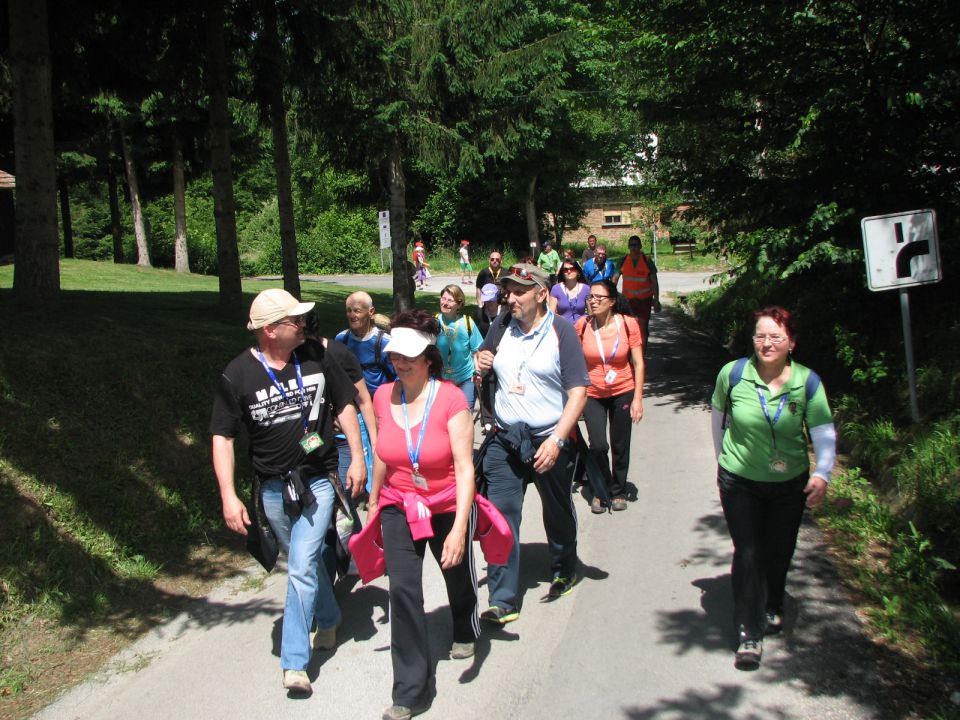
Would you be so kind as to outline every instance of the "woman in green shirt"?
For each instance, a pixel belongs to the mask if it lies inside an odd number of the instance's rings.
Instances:
[[[790,357],[795,345],[795,322],[790,312],[780,307],[770,307],[754,312],[753,357],[728,363],[719,373],[712,399],[713,438],[718,461],[718,483],[722,507],[734,548],[732,571],[735,622],[739,642],[735,662],[739,668],[756,668],[761,661],[763,636],[782,630],[786,575],[793,555],[804,509],[819,504],[824,498],[835,455],[836,435],[824,389],[816,374]],[[811,474],[804,425],[808,427],[817,463]]]
[[[552,248],[552,244],[548,241],[544,241],[542,247],[542,251],[537,260],[537,265],[549,276],[551,288],[557,281],[557,275],[561,262],[558,252]]]

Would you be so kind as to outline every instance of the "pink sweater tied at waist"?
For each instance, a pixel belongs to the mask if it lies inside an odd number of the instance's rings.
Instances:
[[[400,492],[386,485],[381,490],[377,507],[368,518],[366,526],[350,538],[349,547],[364,585],[386,573],[382,532],[379,515],[383,508],[393,506],[403,506],[414,541],[433,537],[432,516],[436,513],[456,512],[456,486],[452,483],[448,488],[428,496],[421,495],[412,491]],[[488,564],[506,565],[514,540],[509,525],[494,505],[485,497],[477,495],[475,501],[477,512],[477,520],[473,539],[478,541]]]

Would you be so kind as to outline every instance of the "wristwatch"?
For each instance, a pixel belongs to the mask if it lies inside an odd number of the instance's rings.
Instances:
[[[554,434],[548,438],[552,441],[557,445],[558,449],[563,449],[565,445],[566,441],[558,435]]]

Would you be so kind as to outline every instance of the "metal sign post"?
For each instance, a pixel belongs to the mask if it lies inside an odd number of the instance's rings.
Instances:
[[[657,262],[657,252],[658,230],[658,226],[655,222],[651,225],[652,235],[652,248],[653,262],[655,266]]]
[[[914,422],[919,422],[919,411],[916,388],[916,377],[910,318],[908,287],[934,283],[942,281],[935,211],[926,209],[862,218],[861,225],[865,255],[868,285],[872,291],[899,289],[912,418]]]

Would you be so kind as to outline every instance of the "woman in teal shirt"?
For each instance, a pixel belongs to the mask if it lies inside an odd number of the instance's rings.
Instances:
[[[786,575],[794,552],[804,508],[818,505],[824,498],[835,455],[836,435],[824,389],[816,374],[790,357],[795,345],[795,322],[790,312],[780,307],[770,307],[754,312],[753,355],[748,360],[728,363],[719,373],[712,399],[713,438],[718,461],[718,483],[722,507],[734,548],[732,571],[735,622],[739,643],[734,663],[740,668],[755,668],[760,664],[763,637],[782,630]],[[811,474],[804,425],[808,427],[816,459],[815,468]]]
[[[475,398],[474,376],[475,372],[474,357],[482,344],[483,338],[474,321],[462,312],[465,302],[465,295],[458,285],[448,285],[440,293],[440,313],[436,316],[440,327],[437,345],[443,360],[443,379],[449,380],[460,387],[466,397],[469,408],[473,409]]]

